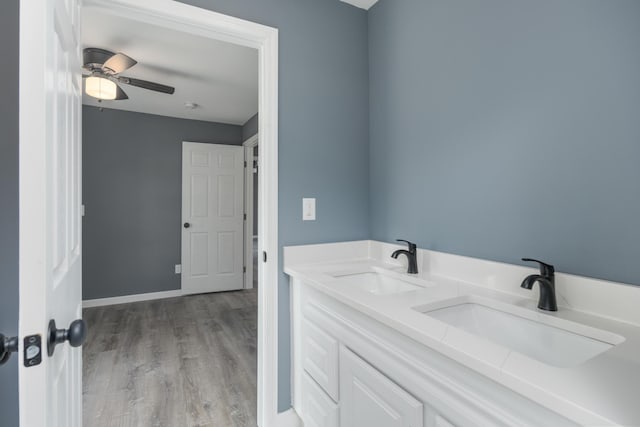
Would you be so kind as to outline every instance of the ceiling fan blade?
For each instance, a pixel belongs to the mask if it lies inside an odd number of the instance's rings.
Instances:
[[[138,63],[135,60],[122,53],[117,53],[112,56],[103,64],[102,68],[106,73],[111,74],[117,74],[122,72],[132,67]]]
[[[129,98],[127,94],[121,89],[119,85],[116,85],[117,89],[116,92],[116,96],[115,100],[124,100]]]
[[[133,78],[125,77],[117,77],[118,82],[141,88],[159,92],[169,94],[173,94],[176,88],[152,82]]]

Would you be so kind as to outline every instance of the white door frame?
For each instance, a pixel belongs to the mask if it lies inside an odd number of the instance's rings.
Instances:
[[[278,30],[273,28],[170,0],[84,0],[83,6],[104,13],[141,21],[174,30],[257,49],[259,53],[259,125],[261,142],[259,148],[261,163],[259,182],[259,251],[268,254],[267,262],[259,263],[258,320],[258,405],[257,412],[259,427],[271,427],[282,425],[292,418],[290,413],[278,414],[277,396],[278,378],[278,268],[279,262],[278,239]],[[27,75],[21,68],[20,80]]]
[[[254,198],[253,171],[254,147],[258,145],[259,138],[259,134],[257,133],[243,142],[244,152],[244,157],[246,164],[244,177],[245,181],[244,207],[246,216],[244,224],[244,264],[245,268],[244,283],[244,289],[253,289],[253,238],[254,208],[253,204]],[[260,166],[257,171],[260,173]],[[258,242],[261,240],[258,237]]]

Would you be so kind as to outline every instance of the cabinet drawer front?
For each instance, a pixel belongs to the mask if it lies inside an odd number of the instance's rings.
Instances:
[[[341,394],[340,411],[340,421],[342,426],[392,427],[424,427],[424,405],[372,366],[345,347],[340,347],[340,390]]]
[[[303,366],[305,370],[334,401],[338,402],[339,398],[338,365],[339,353],[339,345],[338,341],[328,334],[318,326],[306,318],[303,323],[302,340],[302,348]]]
[[[304,373],[302,383],[302,416],[305,427],[339,427],[339,414],[338,405],[333,401],[326,394],[309,375]]]

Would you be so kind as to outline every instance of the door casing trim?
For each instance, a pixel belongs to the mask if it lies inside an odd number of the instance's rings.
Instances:
[[[245,184],[244,205],[246,217],[244,224],[244,263],[245,267],[244,284],[245,289],[253,289],[253,277],[255,273],[253,270],[253,246],[254,200],[254,193],[256,190],[253,185],[253,169],[254,147],[259,145],[259,132],[252,136],[243,142],[245,162],[246,162],[245,171]],[[260,173],[260,167],[258,167],[258,173]]]

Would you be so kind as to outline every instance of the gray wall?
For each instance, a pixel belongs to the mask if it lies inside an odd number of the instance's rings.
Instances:
[[[258,113],[257,113],[249,119],[242,127],[242,138],[243,142],[252,136],[258,133]]]
[[[19,4],[18,0],[11,0],[3,3],[0,19],[0,56],[3,60],[0,69],[0,92],[2,96],[0,103],[0,128],[2,132],[0,140],[0,333],[10,337],[18,334],[18,164],[18,74]],[[18,358],[15,353],[8,363],[0,367],[0,412],[3,426],[13,427],[18,425]]]
[[[640,285],[640,45],[640,2],[633,0],[552,0],[530,1],[488,0],[382,0],[369,11],[370,60],[370,135],[371,237],[385,242],[400,237],[416,240],[420,247],[518,264],[521,256],[537,257],[555,264],[560,271]]]
[[[368,138],[368,89],[367,12],[336,0],[182,0],[187,3],[274,27],[279,30],[279,246],[369,238]],[[290,340],[289,291],[287,278],[281,272],[279,286],[279,382],[278,399],[280,410],[290,408]],[[317,197],[317,222],[302,222],[301,201],[303,197]]]
[[[238,145],[242,143],[240,126],[181,119],[109,109],[100,112],[98,108],[83,105],[83,199],[86,211],[83,224],[83,299],[90,299],[180,289],[180,276],[174,273],[174,265],[181,262],[181,219],[182,141],[203,142]]]

